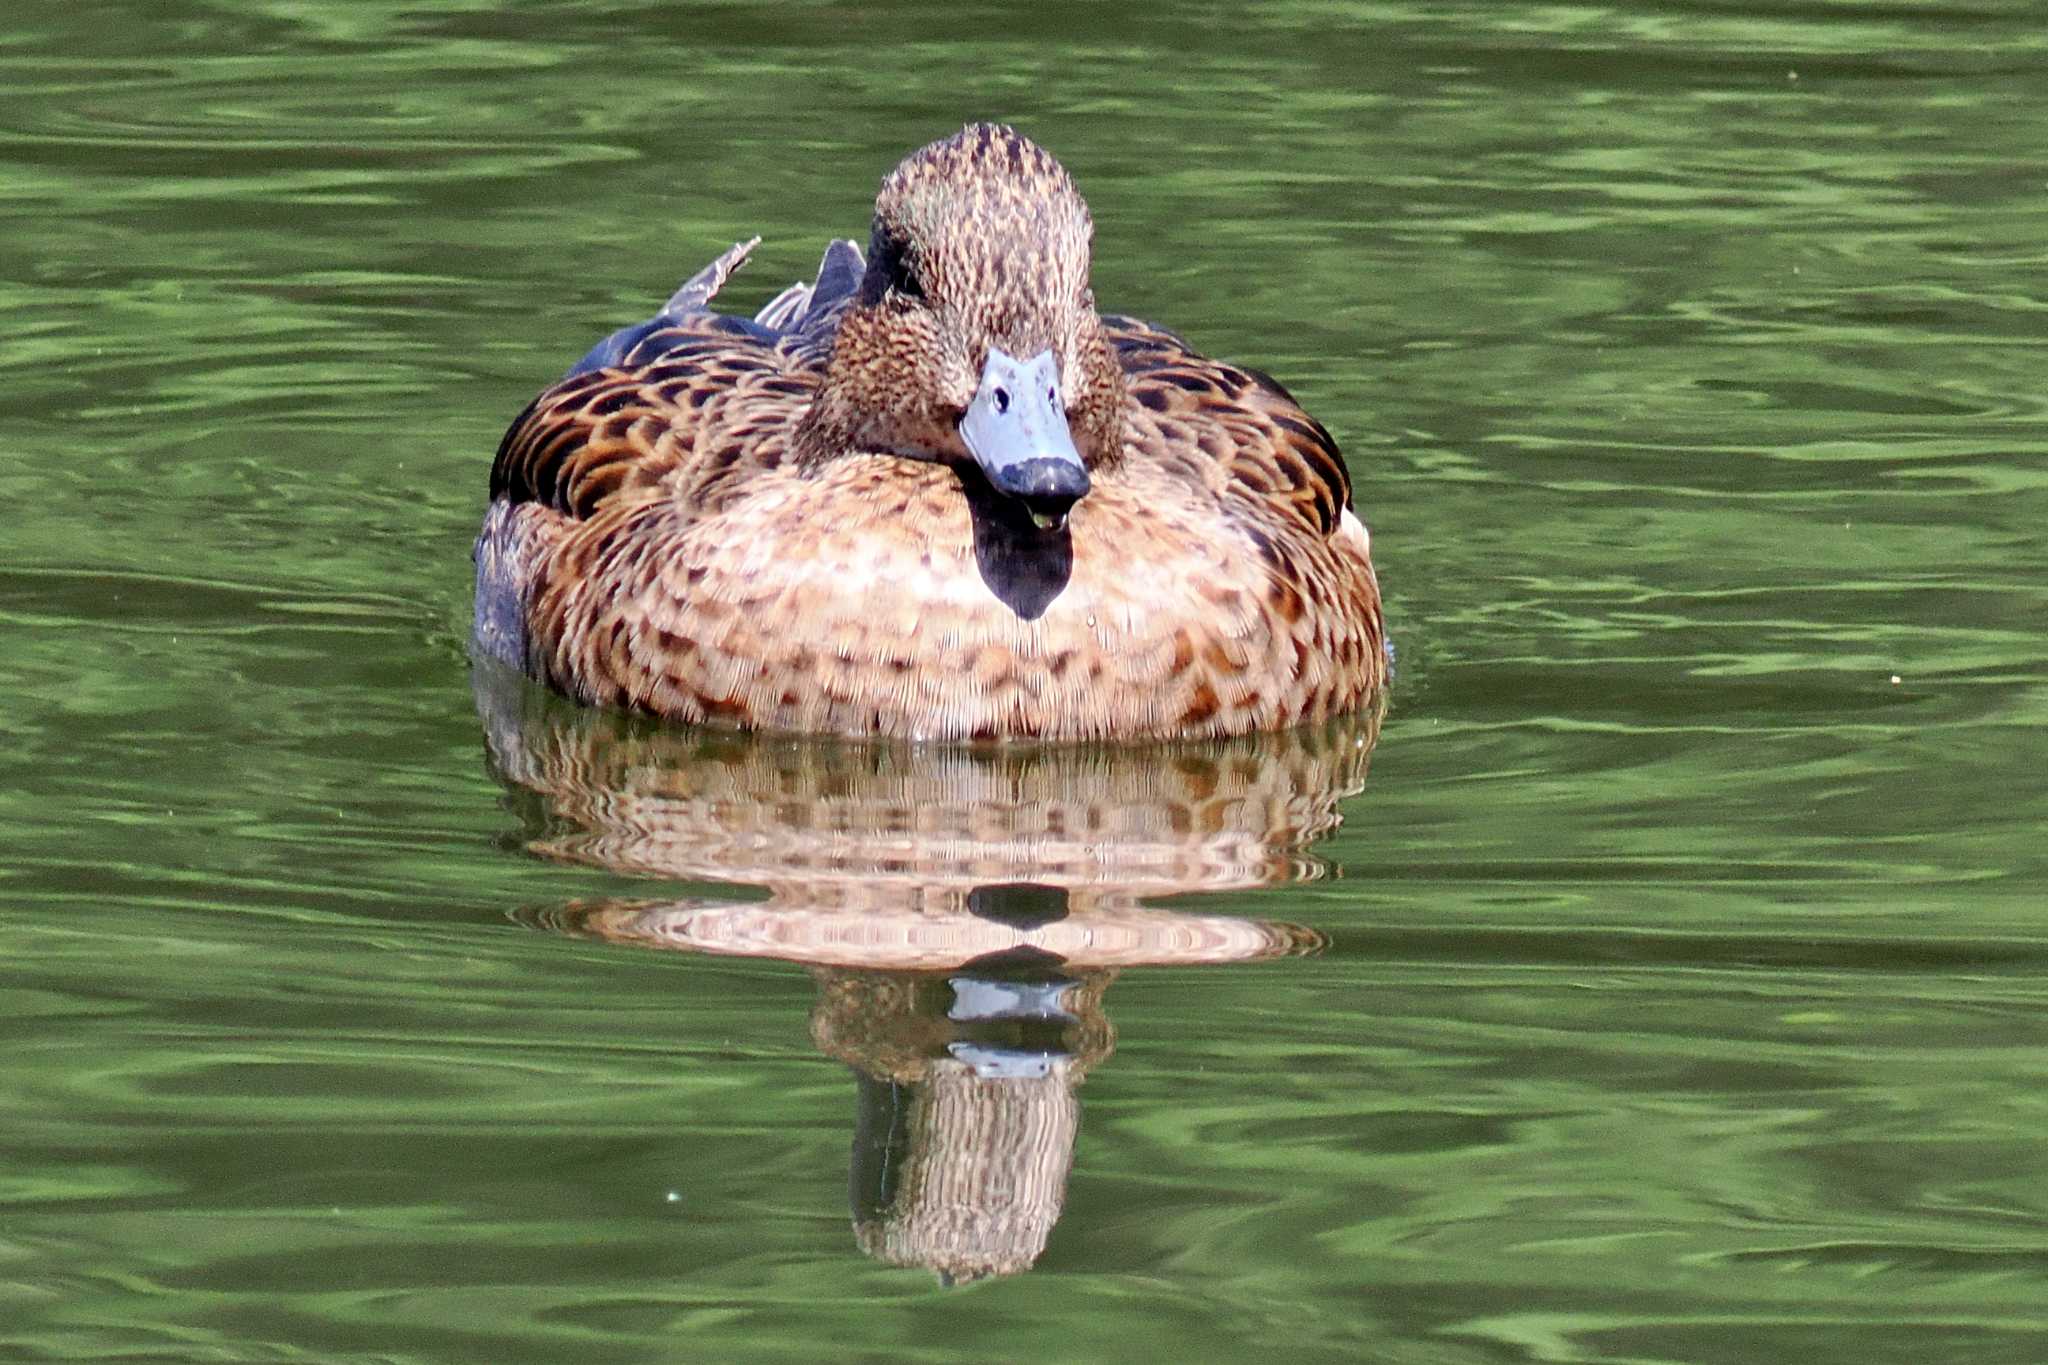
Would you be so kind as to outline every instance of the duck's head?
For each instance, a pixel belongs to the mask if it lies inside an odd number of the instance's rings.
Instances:
[[[877,201],[867,269],[858,298],[844,316],[803,437],[804,458],[814,463],[848,451],[882,452],[976,468],[994,490],[1019,502],[1041,528],[1061,527],[1098,472],[1120,457],[1125,393],[1121,370],[1103,335],[1089,286],[1091,217],[1067,173],[1052,156],[1008,127],[980,123],[911,154],[884,180]]]

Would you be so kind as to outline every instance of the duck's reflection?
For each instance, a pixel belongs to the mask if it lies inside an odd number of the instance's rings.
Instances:
[[[926,1266],[950,1281],[1020,1271],[1036,1262],[1059,1215],[1080,1117],[1073,1087],[1111,1050],[1113,1034],[1100,1003],[1112,974],[1105,970],[1068,977],[1043,964],[1009,973],[988,966],[944,977],[821,969],[811,1031],[822,1050],[850,1064],[858,1080],[859,1104],[848,1192],[862,1250],[893,1264]]]
[[[778,958],[809,967],[819,988],[811,1032],[819,1048],[855,1070],[859,1093],[850,1193],[856,1234],[865,1252],[895,1264],[925,1266],[949,1281],[1022,1271],[1036,1261],[1060,1212],[1080,1115],[1074,1088],[1114,1047],[1102,996],[1120,968],[1236,962],[1310,952],[1319,942],[1313,931],[1284,923],[1150,907],[1146,898],[1313,878],[1323,870],[1305,849],[1338,823],[1337,802],[1362,788],[1377,717],[1218,744],[1104,748],[995,746],[934,748],[691,732],[568,705],[505,670],[480,663],[475,679],[492,765],[524,807],[534,852],[629,873],[766,887],[766,901],[703,897],[569,904],[534,916],[555,929],[657,948]]]

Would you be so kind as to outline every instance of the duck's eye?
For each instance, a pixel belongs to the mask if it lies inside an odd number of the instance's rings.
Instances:
[[[992,398],[997,414],[1006,413],[1010,403],[1010,397],[1006,389],[998,387],[993,390]]]
[[[1056,411],[1060,406],[1060,404],[1056,387],[1048,387],[1048,402]]]

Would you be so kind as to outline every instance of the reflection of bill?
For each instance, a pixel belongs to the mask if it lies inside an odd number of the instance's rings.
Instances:
[[[1378,717],[1222,743],[1106,748],[1027,746],[946,747],[712,734],[569,706],[502,670],[480,665],[476,684],[493,766],[517,794],[540,798],[529,847],[547,856],[635,874],[762,885],[767,901],[703,897],[572,903],[529,915],[554,930],[661,949],[777,958],[809,966],[820,990],[811,1028],[819,1048],[855,1069],[860,1095],[850,1188],[856,1232],[864,1251],[893,1264],[926,1266],[949,1282],[1020,1271],[1035,1263],[1060,1212],[1080,1114],[1073,1089],[1114,1047],[1101,998],[1119,968],[1251,961],[1313,951],[1320,938],[1298,925],[1150,907],[1147,896],[1246,888],[1322,874],[1305,847],[1338,824],[1337,802],[1361,789]]]

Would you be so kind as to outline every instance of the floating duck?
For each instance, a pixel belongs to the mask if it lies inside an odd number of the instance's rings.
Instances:
[[[1010,127],[979,123],[911,154],[882,181],[867,253],[843,239],[827,248],[815,281],[787,289],[751,319],[713,312],[711,302],[760,239],[738,244],[685,283],[653,319],[610,335],[519,414],[498,449],[476,554],[475,648],[586,702],[735,728],[929,739],[1115,739],[1222,736],[1317,721],[1372,705],[1387,681],[1388,657],[1370,545],[1336,441],[1270,376],[1203,357],[1161,326],[1097,312],[1089,281],[1092,220],[1066,169]]]

